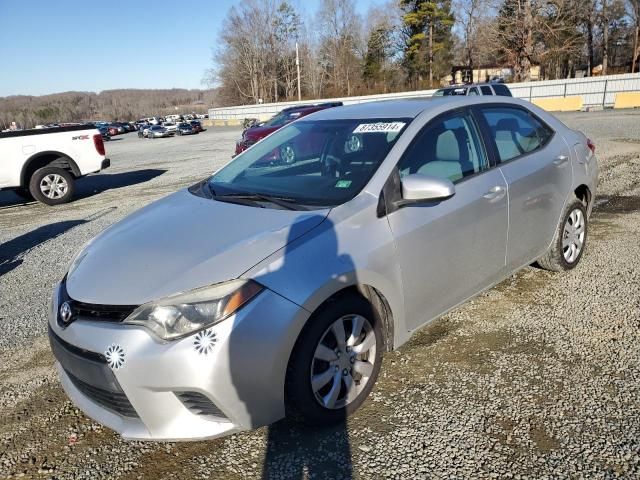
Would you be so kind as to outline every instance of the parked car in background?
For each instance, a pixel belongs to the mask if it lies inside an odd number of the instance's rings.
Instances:
[[[244,130],[240,139],[236,142],[235,153],[236,155],[242,152],[263,138],[289,123],[312,113],[329,108],[343,106],[342,102],[328,102],[319,104],[294,106],[286,108],[270,119],[262,123],[250,127]]]
[[[176,130],[177,135],[190,135],[198,133],[198,132],[194,130],[190,123],[178,123]]]
[[[24,130],[0,133],[0,189],[12,189],[19,196],[26,199],[35,199],[47,205],[56,205],[70,201],[74,193],[76,180],[90,173],[98,172],[110,166],[110,161],[106,158],[102,134],[93,125],[84,125]]]
[[[98,129],[101,135],[103,140],[106,141],[110,140],[110,137],[108,128],[105,126],[97,126],[96,128]]]
[[[172,122],[164,122],[162,125],[163,127],[169,131],[175,132],[177,129],[177,124]]]
[[[113,137],[122,133],[118,127],[114,125],[110,124],[107,127],[109,135]]]
[[[445,96],[462,96],[487,95],[512,97],[512,93],[507,86],[501,83],[495,83],[468,84],[447,87],[436,90],[433,95],[434,97]]]
[[[170,131],[163,127],[159,125],[152,125],[146,132],[146,137],[150,139],[169,137],[173,136],[175,133],[174,131]]]
[[[192,127],[196,133],[200,133],[200,132],[204,131],[204,128],[202,126],[201,122],[198,120],[192,120],[188,122]]]

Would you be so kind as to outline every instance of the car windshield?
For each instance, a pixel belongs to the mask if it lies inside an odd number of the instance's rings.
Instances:
[[[256,144],[208,179],[208,186],[214,196],[221,198],[225,195],[259,195],[277,197],[302,205],[317,206],[334,206],[346,202],[360,192],[383,161],[411,119],[401,118],[397,119],[364,119],[309,121],[300,121],[279,130]]]
[[[261,126],[269,127],[281,126],[294,120],[301,116],[301,112],[281,112],[265,122]]]

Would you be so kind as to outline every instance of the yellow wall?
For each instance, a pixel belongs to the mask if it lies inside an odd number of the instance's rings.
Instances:
[[[583,105],[583,100],[582,96],[570,96],[568,97],[554,97],[534,99],[531,102],[539,107],[547,111],[578,111],[582,109]]]
[[[622,108],[629,108],[640,107],[640,92],[620,92],[615,95],[615,99],[614,106],[615,109]]]

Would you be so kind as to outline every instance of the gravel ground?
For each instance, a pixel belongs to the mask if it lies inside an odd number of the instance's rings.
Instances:
[[[344,425],[321,429],[308,429],[283,421],[273,426],[213,441],[180,444],[124,442],[114,433],[87,418],[67,400],[58,383],[46,339],[46,317],[51,286],[61,277],[74,253],[96,233],[136,209],[206,175],[228,159],[239,130],[213,129],[197,136],[148,141],[127,135],[106,145],[113,168],[78,182],[80,200],[54,209],[36,204],[23,205],[11,192],[0,193],[0,339],[0,478],[202,478],[225,479],[266,478],[318,479],[509,478],[640,478],[640,157],[640,111],[606,112],[560,115],[569,126],[583,130],[596,142],[602,171],[597,206],[591,219],[588,247],[580,265],[570,273],[554,274],[530,267],[417,333],[405,347],[386,355],[381,375],[370,400]]]

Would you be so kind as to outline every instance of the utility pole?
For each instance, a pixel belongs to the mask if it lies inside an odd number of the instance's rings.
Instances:
[[[296,59],[297,79],[298,100],[299,101],[301,101],[301,97],[300,78],[300,68],[299,55],[298,44],[297,40],[295,44],[296,54]]]

